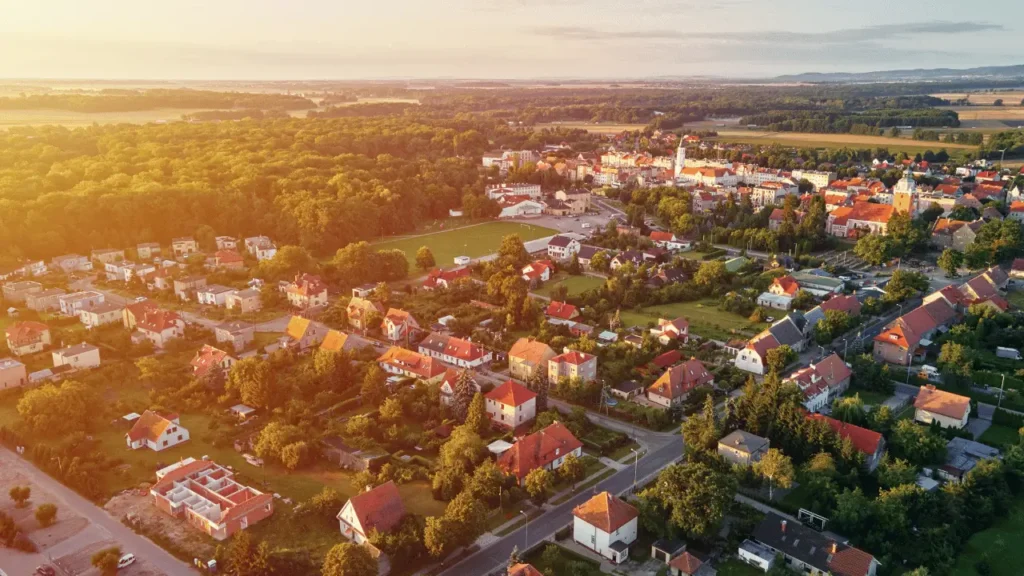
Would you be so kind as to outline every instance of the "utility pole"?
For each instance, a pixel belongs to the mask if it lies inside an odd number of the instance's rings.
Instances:
[[[637,477],[638,461],[639,454],[636,450],[631,448],[631,452],[633,452],[635,457],[634,466],[634,480],[632,489],[632,493],[635,494],[636,492]]]
[[[999,397],[997,401],[997,405],[996,410],[999,410],[1001,405],[1001,400],[1002,400],[1005,382],[1005,373],[1003,373],[1002,376],[1002,380],[1000,388],[1000,392]]]
[[[528,531],[529,515],[524,511],[520,509],[520,513],[526,518],[525,529],[525,543],[524,552],[529,549],[528,542],[529,542],[528,537]]]

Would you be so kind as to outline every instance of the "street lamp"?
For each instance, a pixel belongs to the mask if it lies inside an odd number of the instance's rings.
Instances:
[[[634,466],[634,480],[632,490],[632,494],[636,492],[637,477],[638,461],[639,454],[637,450],[630,448],[631,452],[635,455]]]
[[[525,529],[525,534],[524,553],[529,549],[528,542],[529,542],[528,537],[528,531],[529,515],[524,511],[520,509],[520,513],[526,518]]]

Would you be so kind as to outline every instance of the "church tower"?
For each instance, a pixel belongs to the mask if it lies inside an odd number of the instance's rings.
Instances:
[[[685,166],[685,159],[686,155],[685,148],[685,143],[683,139],[681,139],[676,154],[674,170],[674,176],[677,180],[680,176],[682,171]]]
[[[895,211],[908,213],[912,219],[915,217],[917,212],[917,191],[916,182],[913,178],[911,171],[908,169],[901,180],[897,182],[893,189],[893,204]]]

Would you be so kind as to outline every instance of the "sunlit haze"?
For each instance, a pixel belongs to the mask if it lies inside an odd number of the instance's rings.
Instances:
[[[964,2],[941,0],[924,4],[881,1],[756,0],[543,0],[386,0],[381,2],[248,0],[197,1],[109,0],[100,3],[71,0],[40,0],[7,3],[0,21],[0,78],[256,79],[331,79],[421,77],[531,78],[536,77],[618,78],[687,75],[758,77],[810,71],[863,71],[899,68],[962,67],[1019,63],[1019,32],[1012,24],[1024,18],[1024,1],[1000,0],[984,2],[985,11],[967,11]]]

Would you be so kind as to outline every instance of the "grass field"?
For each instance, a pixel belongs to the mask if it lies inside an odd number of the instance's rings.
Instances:
[[[718,564],[715,567],[719,576],[758,576],[765,573],[764,572],[737,559],[733,558]]]
[[[714,300],[707,299],[696,302],[684,302],[650,307],[637,311],[624,311],[619,315],[625,326],[645,326],[650,322],[655,322],[660,318],[672,319],[683,316],[689,321],[691,333],[707,338],[726,341],[735,336],[733,331],[746,336],[754,335],[767,325],[752,323],[746,318],[736,314],[719,310]]]
[[[972,105],[990,105],[997,99],[1003,99],[1004,105],[1011,106],[1019,105],[1024,96],[1024,91],[1008,91],[1006,92],[982,93],[947,93],[931,94],[935,97],[951,100],[958,100],[966,97]],[[957,107],[961,111],[964,107]]]
[[[1013,308],[1024,309],[1024,290],[1014,290],[1007,293],[1007,300]]]
[[[537,124],[536,129],[551,128],[582,129],[592,133],[605,134],[616,134],[625,131],[632,131],[643,130],[646,124],[620,124],[604,123],[598,124],[587,122],[556,122],[554,123]]]
[[[1024,499],[1018,499],[1009,511],[1007,516],[988,529],[973,535],[969,540],[958,558],[953,573],[959,576],[1018,576],[1021,572],[1021,565],[1019,557],[1019,544],[1024,538]],[[992,569],[987,573],[980,572],[974,567],[984,557]]]
[[[531,564],[543,574],[571,574],[575,576],[600,576],[602,572],[598,563],[556,544],[548,544],[536,548],[524,556],[523,561]],[[549,547],[557,550],[558,555],[544,553]]]
[[[980,436],[979,441],[985,444],[1002,449],[1008,446],[1016,444],[1020,441],[1018,430],[1008,426],[993,424]]]
[[[389,249],[398,249],[404,251],[410,264],[410,271],[415,270],[415,258],[417,250],[424,245],[431,249],[438,266],[443,267],[451,267],[455,257],[463,255],[475,258],[491,254],[496,252],[503,237],[510,234],[518,234],[524,242],[557,234],[556,230],[533,225],[511,222],[491,222],[484,224],[409,238],[385,241],[373,244],[373,248],[378,250]]]
[[[568,290],[569,295],[574,295],[579,294],[587,290],[598,288],[604,285],[605,279],[584,275],[574,276],[563,273],[559,273],[554,277],[534,292],[541,295],[551,297],[555,290],[560,285],[564,285]]]
[[[919,142],[910,139],[879,136],[848,134],[832,134],[785,132],[771,132],[752,130],[718,129],[718,141],[753,144],[767,144],[776,143],[799,147],[823,148],[860,147],[886,147],[891,150],[924,151],[929,149],[936,150],[940,148],[953,149],[973,149],[977,147],[965,144]]]
[[[858,395],[865,405],[879,405],[886,401],[891,396],[886,394],[871,390],[856,389],[852,388],[846,391],[843,395],[845,397],[850,397]]]

